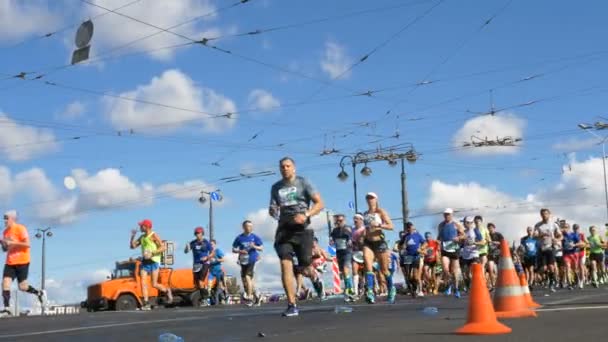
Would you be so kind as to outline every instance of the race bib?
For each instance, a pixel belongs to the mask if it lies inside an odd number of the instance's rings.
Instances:
[[[343,250],[347,249],[347,240],[345,239],[336,239],[335,242],[336,246],[336,250]]]
[[[196,263],[197,264],[193,264],[193,268],[192,269],[194,273],[196,273],[200,272],[203,266],[204,265],[200,264]]]
[[[457,244],[453,241],[443,241],[442,243],[443,249],[447,252],[455,252],[456,250]]]
[[[239,264],[242,265],[248,265],[249,263],[249,254],[239,254]]]
[[[296,205],[298,204],[297,199],[297,189],[294,185],[293,187],[288,187],[279,189],[278,193],[281,206],[291,206]]]
[[[566,249],[569,250],[575,249],[574,248],[574,243],[571,241],[567,241],[566,245]]]
[[[563,255],[563,251],[561,250],[556,250],[555,252],[555,256],[558,257],[562,257]]]
[[[406,255],[403,259],[403,263],[406,265],[410,265],[414,263],[415,257],[416,256]]]
[[[429,259],[430,258],[434,257],[435,253],[434,249],[432,248],[427,248],[426,251],[426,255]]]

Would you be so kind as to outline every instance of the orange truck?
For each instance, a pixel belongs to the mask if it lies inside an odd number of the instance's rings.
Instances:
[[[135,310],[143,306],[143,300],[140,283],[140,259],[130,259],[122,262],[116,262],[116,267],[109,279],[103,282],[89,286],[87,290],[87,299],[80,305],[88,311],[113,310],[120,311]],[[198,305],[201,296],[195,285],[191,269],[174,269],[167,267],[160,267],[159,283],[170,287],[173,293],[175,304]],[[159,296],[159,291],[151,286],[150,278],[148,275],[147,282],[150,304],[160,305],[166,302],[166,298]],[[215,279],[211,279],[209,284],[210,288],[215,288]]]

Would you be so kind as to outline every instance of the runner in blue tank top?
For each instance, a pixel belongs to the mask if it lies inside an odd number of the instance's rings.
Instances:
[[[452,286],[454,286],[454,293],[457,298],[460,298],[459,285],[459,279],[461,279],[461,273],[459,261],[459,246],[464,236],[464,229],[461,224],[453,220],[453,209],[447,208],[443,214],[445,220],[438,225],[438,240],[441,250],[443,274],[444,281],[447,286],[446,295],[450,295],[451,293]]]

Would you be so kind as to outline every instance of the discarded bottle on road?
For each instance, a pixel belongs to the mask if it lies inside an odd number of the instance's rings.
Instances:
[[[433,316],[437,314],[438,314],[438,308],[434,307],[426,307],[422,310],[423,314],[430,316]]]
[[[336,306],[334,311],[336,314],[341,313],[349,313],[353,312],[353,308],[348,306]]]
[[[184,342],[184,339],[180,337],[170,333],[165,333],[161,335],[160,335],[158,339],[158,342]]]

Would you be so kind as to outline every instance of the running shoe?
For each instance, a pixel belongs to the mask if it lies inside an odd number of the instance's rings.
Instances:
[[[373,290],[367,290],[366,295],[366,301],[370,304],[374,304],[375,302],[375,298]]]
[[[253,304],[256,306],[261,306],[262,300],[262,296],[261,298],[260,294],[255,293],[257,294],[254,294],[254,300]]]
[[[454,293],[455,298],[461,298],[461,294],[459,290],[455,290]]]
[[[445,292],[446,297],[447,296],[450,296],[452,292],[452,288],[450,285]]]
[[[39,290],[37,294],[37,297],[42,307],[43,306],[46,300],[46,290]]]
[[[396,292],[396,288],[394,287],[392,287],[389,291],[389,293],[387,299],[388,303],[393,304],[395,303]]]
[[[282,314],[283,317],[291,317],[298,316],[299,314],[299,312],[295,304],[288,304],[288,306],[287,308]]]
[[[152,308],[150,304],[148,303],[147,303],[145,304],[141,307],[142,312],[143,311],[148,311],[152,310]]]
[[[4,309],[0,311],[0,315],[1,317],[5,317],[12,316],[12,311],[10,307],[5,307]]]
[[[419,291],[417,295],[417,297],[424,297],[425,296],[424,292],[420,291]]]

